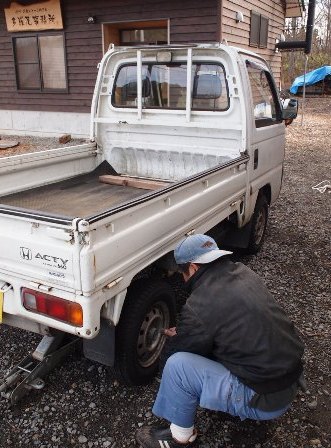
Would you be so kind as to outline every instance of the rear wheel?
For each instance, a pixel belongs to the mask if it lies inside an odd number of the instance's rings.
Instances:
[[[121,318],[116,330],[116,351],[115,370],[117,374],[126,384],[135,385],[146,384],[154,377],[158,370],[158,366],[159,358],[165,342],[165,337],[162,330],[173,326],[175,321],[175,297],[172,289],[166,281],[160,280],[144,280],[136,282],[130,289],[126,298]]]
[[[266,228],[268,220],[268,212],[269,206],[266,197],[262,194],[258,196],[255,207],[254,213],[252,218],[252,222],[248,246],[246,252],[250,254],[256,254],[260,250],[262,246],[264,241]]]

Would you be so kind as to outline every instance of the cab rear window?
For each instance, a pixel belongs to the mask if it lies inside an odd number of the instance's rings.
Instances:
[[[174,63],[162,64],[158,63],[152,64],[142,64],[142,108],[171,109],[186,109],[187,67],[185,63]],[[229,105],[229,101],[228,88],[224,68],[221,64],[207,63],[193,63],[191,74],[191,110],[223,111],[228,109]],[[137,65],[131,65],[123,65],[119,70],[114,85],[112,96],[112,105],[115,107],[122,107],[137,108]]]

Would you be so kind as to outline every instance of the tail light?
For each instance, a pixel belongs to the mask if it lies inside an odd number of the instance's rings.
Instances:
[[[83,325],[83,311],[81,305],[77,303],[69,301],[37,291],[23,287],[22,292],[22,297],[23,305],[27,310],[44,315],[75,326],[80,327]]]

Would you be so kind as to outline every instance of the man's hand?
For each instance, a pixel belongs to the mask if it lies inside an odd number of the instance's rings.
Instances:
[[[172,328],[164,329],[164,334],[169,337],[172,337],[178,334],[176,332],[176,327],[170,327]]]

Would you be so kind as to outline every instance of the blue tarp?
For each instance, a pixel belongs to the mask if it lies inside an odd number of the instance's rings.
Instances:
[[[310,72],[306,74],[306,78],[305,82],[306,86],[312,85],[318,82],[323,80],[327,75],[331,75],[331,66],[324,66]],[[290,89],[291,94],[296,94],[297,92],[299,87],[304,85],[304,75],[301,75],[295,79]]]

